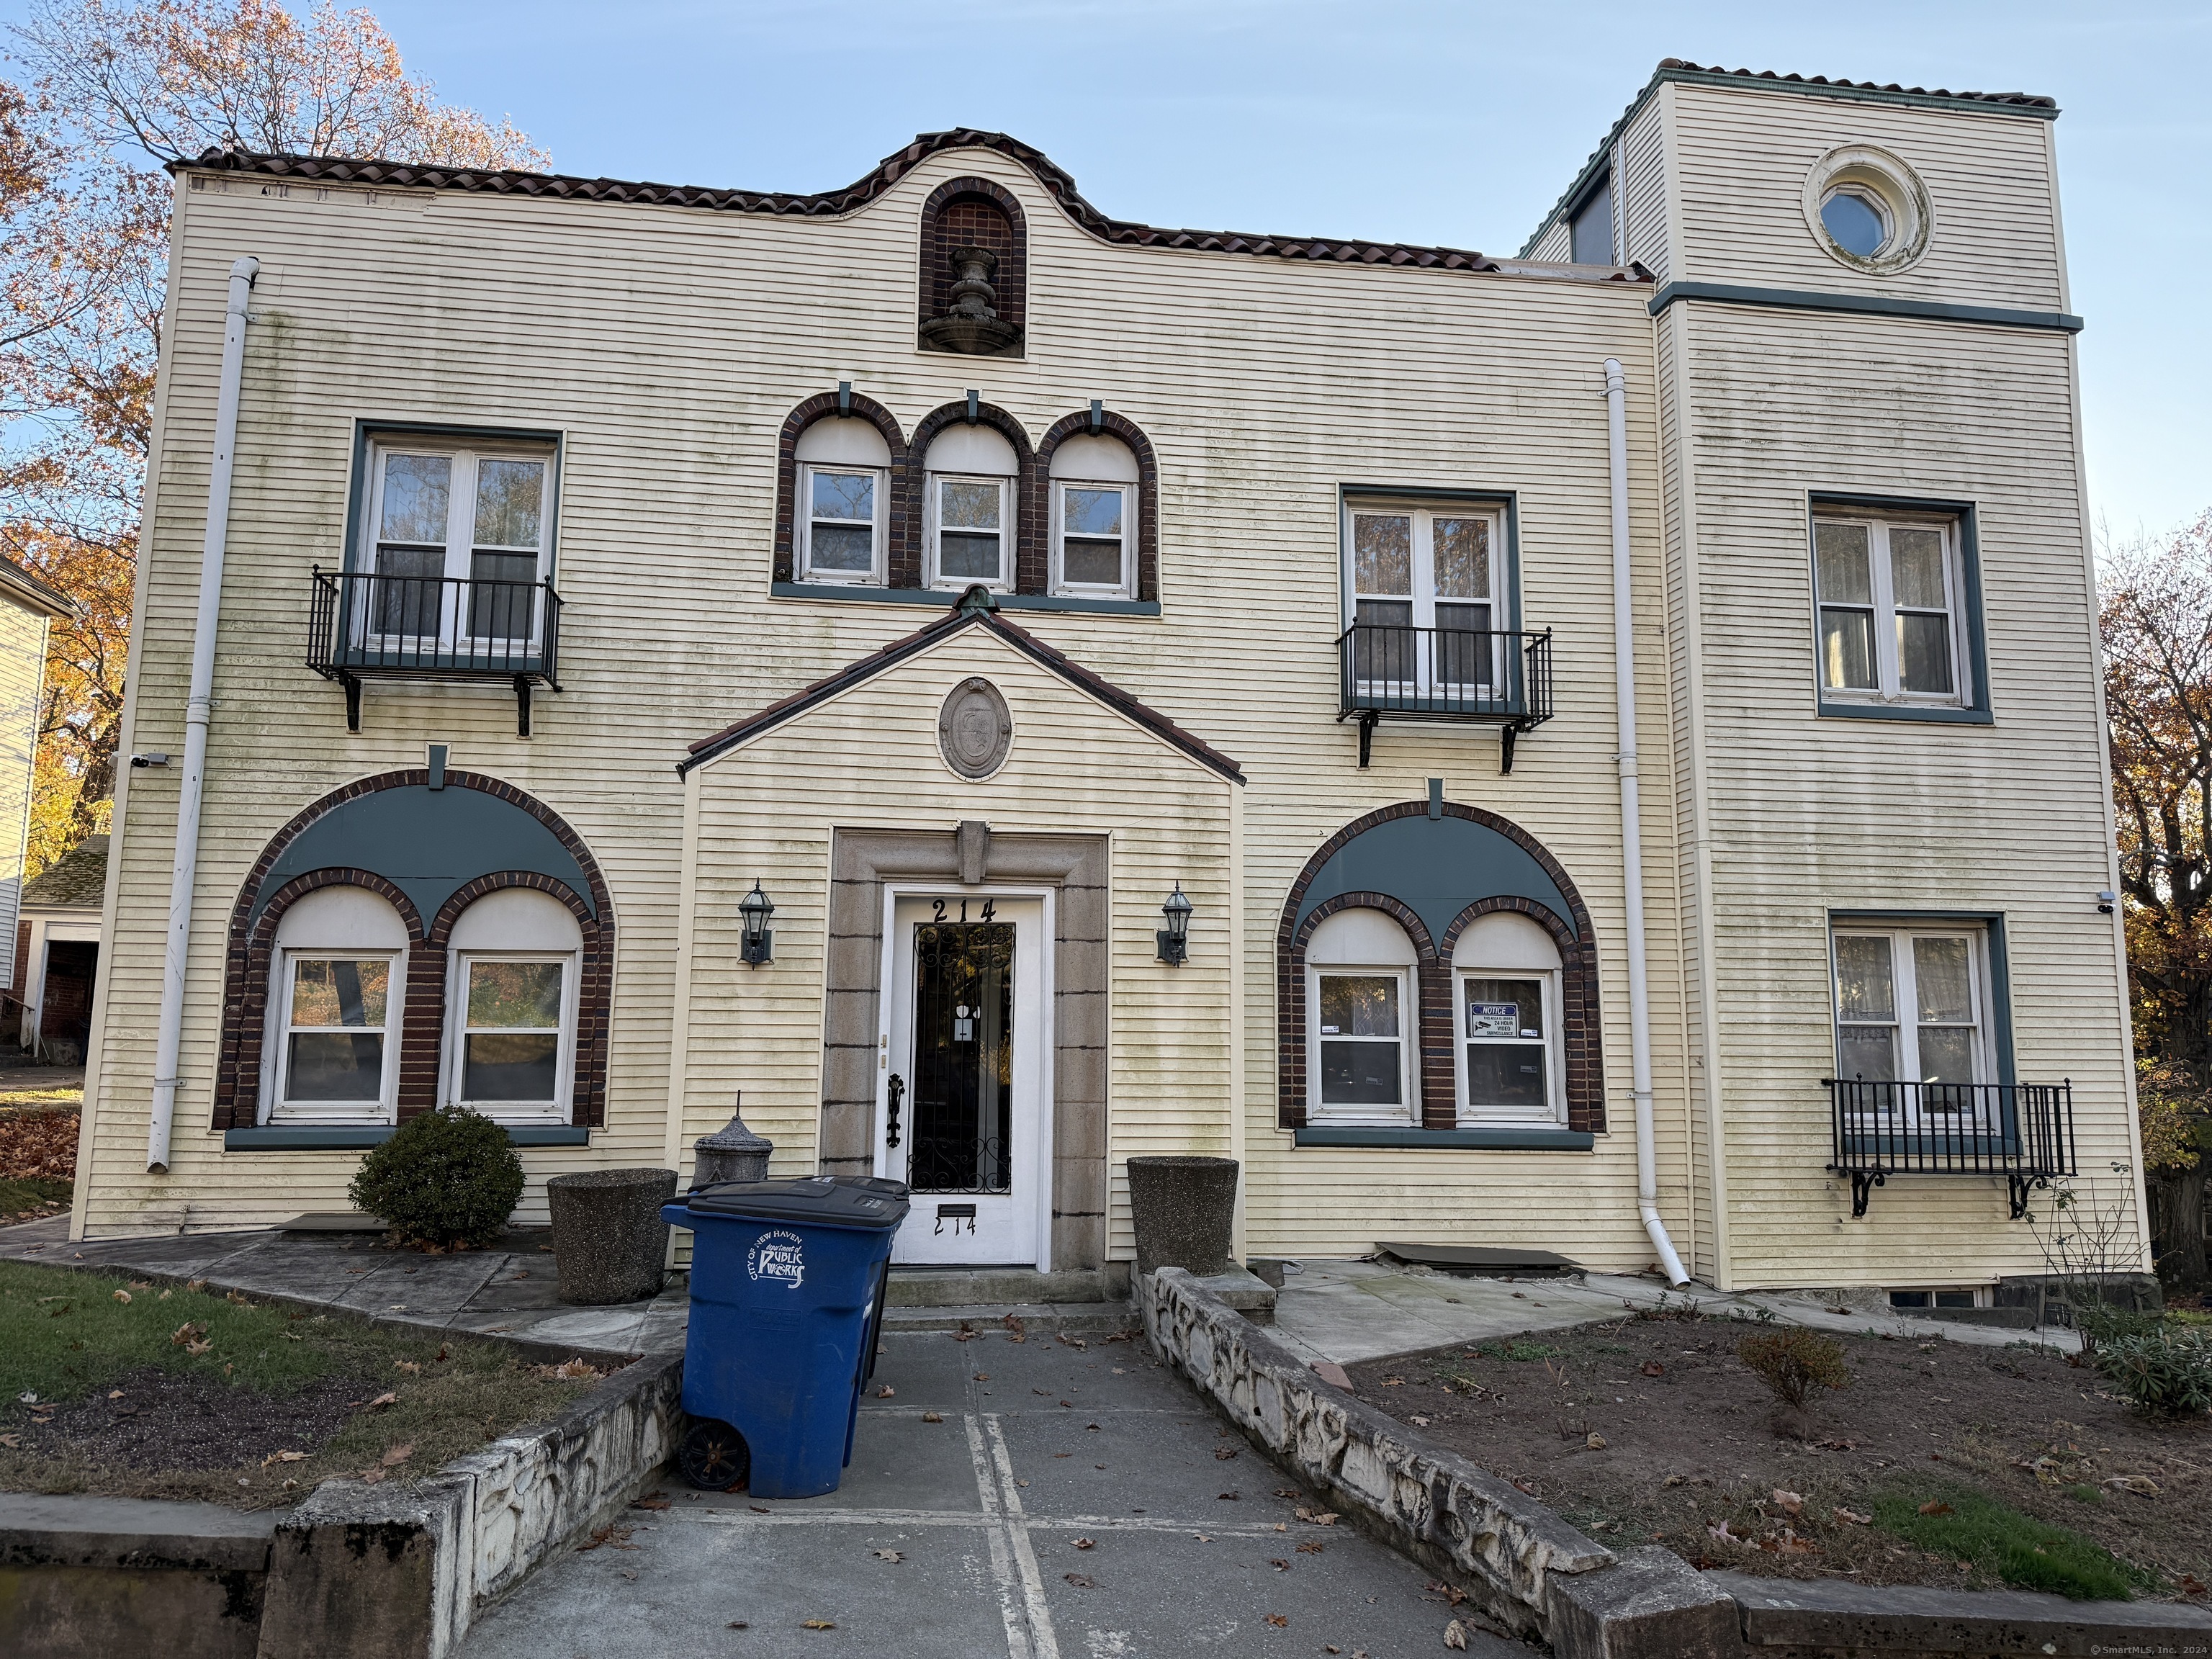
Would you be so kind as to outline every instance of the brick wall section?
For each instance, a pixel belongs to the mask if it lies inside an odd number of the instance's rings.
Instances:
[[[1153,449],[1141,428],[1118,414],[1104,410],[1100,431],[1125,443],[1133,453],[1139,476],[1137,535],[1137,580],[1134,597],[1143,601],[1158,599],[1158,465]],[[1048,585],[1050,506],[1049,468],[1053,453],[1065,438],[1089,433],[1091,416],[1087,410],[1055,421],[1038,444],[1030,487],[1036,495],[1030,515],[1045,529],[1034,548],[1033,564],[1019,567],[1018,592],[1044,592]]]
[[[1315,851],[1292,885],[1285,903],[1278,936],[1279,1127],[1292,1129],[1307,1127],[1308,1082],[1305,950],[1313,930],[1329,915],[1357,907],[1382,910],[1405,928],[1417,951],[1419,1095],[1424,1128],[1452,1128],[1456,1123],[1455,1042],[1450,966],[1452,951],[1464,929],[1480,915],[1503,909],[1530,916],[1551,933],[1561,953],[1563,1074],[1569,1128],[1595,1133],[1606,1127],[1596,949],[1589,914],[1564,869],[1543,846],[1510,821],[1480,808],[1446,801],[1443,813],[1469,819],[1510,838],[1534,857],[1565,898],[1573,915],[1563,920],[1541,903],[1516,896],[1492,896],[1472,902],[1453,921],[1441,941],[1435,941],[1411,908],[1390,895],[1352,891],[1322,902],[1302,927],[1297,920],[1305,893],[1323,866],[1356,836],[1390,819],[1426,814],[1429,803],[1413,800],[1381,808],[1346,824]]]
[[[257,918],[254,913],[269,872],[291,842],[309,825],[345,803],[380,789],[428,785],[426,769],[378,774],[343,787],[302,810],[270,840],[244,882],[233,911],[225,957],[222,1029],[218,1053],[212,1124],[218,1130],[257,1123],[274,936],[283,912],[310,892],[340,883],[368,888],[393,902],[410,933],[409,968],[400,1022],[399,1116],[404,1120],[435,1106],[443,1053],[447,945],[453,920],[475,899],[501,888],[526,885],[559,898],[575,914],[583,932],[571,1121],[590,1127],[604,1124],[615,931],[611,902],[602,872],[581,837],[544,804],[496,778],[463,770],[447,770],[445,787],[477,789],[528,811],[555,834],[588,878],[590,903],[551,877],[525,872],[491,872],[455,892],[428,930],[405,894],[380,874],[339,866],[306,872],[272,893]]]
[[[805,430],[817,421],[846,414],[872,422],[884,438],[892,459],[884,516],[887,542],[886,568],[894,571],[903,567],[908,520],[905,495],[908,484],[905,459],[908,446],[896,418],[880,404],[855,392],[851,396],[849,411],[841,407],[838,394],[832,391],[811,398],[796,406],[787,416],[779,436],[774,536],[774,580],[790,581],[795,579],[796,468],[795,450]]]
[[[1026,220],[1018,200],[999,183],[970,175],[945,182],[927,197],[920,216],[918,329],[921,323],[945,314],[951,308],[950,290],[958,274],[952,267],[951,251],[957,246],[987,246],[1000,258],[992,282],[996,295],[993,307],[1001,319],[1026,329]]]
[[[1022,572],[1033,569],[1041,573],[1048,526],[1037,512],[1043,491],[1035,487],[1036,451],[1020,422],[1002,408],[979,402],[976,420],[1006,436],[1015,450],[1018,471],[1012,481],[1014,518],[1008,544],[1019,592],[1043,592],[1042,580],[1030,586],[1022,580]],[[908,476],[901,497],[906,502],[902,550],[889,564],[890,587],[919,588],[924,585],[927,449],[934,437],[950,425],[967,421],[965,399],[936,408],[918,422],[900,468]]]

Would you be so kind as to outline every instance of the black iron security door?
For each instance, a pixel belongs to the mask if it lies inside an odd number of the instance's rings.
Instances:
[[[1015,927],[1009,922],[924,922],[915,926],[914,1068],[909,1182],[916,1192],[996,1194],[1012,1191],[1012,1048]]]

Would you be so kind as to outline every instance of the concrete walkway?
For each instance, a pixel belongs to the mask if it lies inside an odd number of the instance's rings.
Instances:
[[[665,1510],[629,1511],[629,1535],[564,1554],[479,1620],[460,1651],[469,1659],[666,1659],[668,1656],[827,1654],[923,1659],[1171,1659],[1188,1655],[1317,1656],[1331,1644],[1347,1659],[1441,1652],[1452,1610],[1425,1571],[1346,1527],[1299,1521],[1290,1484],[1133,1341],[1048,1338],[1032,1331],[1018,1344],[998,1330],[963,1343],[945,1334],[887,1334],[842,1490],[803,1503],[695,1493],[671,1472]],[[1528,1659],[1528,1648],[1482,1632],[1465,1608],[1470,1654]]]
[[[556,1271],[551,1254],[477,1250],[443,1256],[374,1249],[373,1234],[282,1233],[273,1230],[68,1243],[66,1216],[0,1229],[0,1257],[71,1267],[89,1266],[178,1280],[204,1279],[215,1288],[337,1308],[404,1323],[611,1353],[666,1352],[683,1346],[689,1302],[680,1278],[655,1301],[580,1310],[556,1302]]]
[[[1836,1332],[2001,1346],[2027,1340],[2072,1351],[2079,1340],[2070,1330],[2027,1331],[1900,1316],[1882,1307],[1844,1307],[1814,1295],[1791,1292],[1722,1293],[1698,1286],[1672,1291],[1655,1279],[1599,1274],[1544,1276],[1517,1279],[1462,1277],[1377,1261],[1308,1261],[1298,1273],[1286,1273],[1275,1307],[1275,1335],[1302,1358],[1344,1364],[1457,1343],[1474,1342],[1623,1316],[1634,1309],[1692,1306],[1709,1317],[1759,1319],[1763,1310],[1782,1322]]]

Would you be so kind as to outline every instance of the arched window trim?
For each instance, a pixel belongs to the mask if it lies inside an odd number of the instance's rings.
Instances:
[[[1142,428],[1120,414],[1101,410],[1098,433],[1118,439],[1133,452],[1139,472],[1134,599],[1156,602],[1158,597],[1158,464],[1154,449]],[[1034,553],[1034,568],[1022,568],[1018,592],[1042,593],[1048,591],[1052,550],[1049,544],[1051,514],[1049,469],[1053,454],[1064,439],[1091,433],[1092,413],[1086,410],[1063,416],[1049,427],[1038,443],[1030,480],[1030,498],[1025,515],[1044,527]]]
[[[1322,902],[1301,923],[1299,916],[1305,894],[1322,869],[1352,840],[1384,822],[1430,812],[1429,801],[1408,801],[1381,808],[1345,825],[1312,854],[1286,896],[1279,927],[1277,957],[1279,1127],[1305,1128],[1309,1093],[1306,944],[1319,922],[1345,908],[1371,907],[1396,920],[1416,945],[1420,1021],[1419,1094],[1422,1128],[1452,1130],[1457,1123],[1457,1085],[1454,1048],[1452,956],[1461,933],[1478,916],[1505,909],[1528,916],[1550,932],[1561,956],[1561,1014],[1568,1129],[1601,1133],[1606,1127],[1598,967],[1595,934],[1587,908],[1565,871],[1542,845],[1512,822],[1482,808],[1443,802],[1443,814],[1470,819],[1515,842],[1531,855],[1554,883],[1572,914],[1564,918],[1542,903],[1516,896],[1496,896],[1472,902],[1455,916],[1441,939],[1432,939],[1418,915],[1395,896],[1370,891],[1345,892]]]
[[[902,582],[900,574],[908,535],[906,441],[896,417],[881,404],[860,394],[832,392],[812,396],[794,407],[787,416],[779,435],[773,551],[774,580],[788,583],[795,580],[794,559],[798,464],[796,452],[799,440],[807,428],[822,419],[848,416],[869,420],[884,437],[892,459],[886,483],[888,496],[879,517],[887,542],[877,568],[886,572],[890,586],[916,585]]]
[[[571,854],[590,887],[589,902],[563,882],[532,871],[488,872],[456,890],[427,927],[407,895],[386,878],[368,870],[335,866],[310,871],[288,881],[260,904],[264,880],[290,844],[314,823],[343,804],[382,789],[428,785],[426,769],[379,774],[343,787],[304,808],[269,841],[242,884],[228,932],[212,1127],[221,1131],[255,1127],[260,1107],[276,931],[283,914],[307,894],[333,884],[356,884],[381,895],[394,905],[409,933],[405,1000],[401,1014],[398,1116],[402,1123],[439,1102],[451,928],[461,911],[483,895],[512,886],[530,886],[560,900],[576,915],[582,934],[568,1121],[580,1127],[604,1125],[616,929],[611,901],[602,872],[582,839],[551,809],[500,779],[468,771],[447,770],[443,785],[490,793],[538,817]]]

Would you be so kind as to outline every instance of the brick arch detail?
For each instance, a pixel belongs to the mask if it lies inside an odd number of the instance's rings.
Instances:
[[[1036,452],[1025,429],[1014,416],[995,404],[978,403],[975,422],[1006,435],[1016,452],[1017,466],[1013,491],[1012,556],[1016,592],[1038,594],[1044,591],[1042,580],[1030,586],[1023,573],[1041,566],[1045,527],[1036,511],[1043,493],[1036,483]],[[906,450],[902,468],[907,478],[900,495],[905,511],[902,556],[890,566],[890,586],[919,589],[924,583],[927,449],[935,437],[951,425],[967,422],[968,410],[964,400],[939,406],[919,420]]]
[[[963,198],[985,200],[1003,215],[1009,228],[1008,246],[992,248],[1000,258],[993,282],[996,295],[994,307],[1001,319],[1024,329],[1026,338],[1027,219],[1018,199],[998,182],[973,174],[950,180],[934,189],[922,204],[919,222],[917,326],[949,309],[949,289],[956,277],[949,264],[951,248],[968,244],[956,210]]]
[[[1562,1029],[1569,1128],[1600,1133],[1606,1127],[1596,942],[1588,908],[1565,870],[1542,844],[1511,821],[1485,809],[1453,802],[1443,803],[1443,814],[1469,819],[1507,837],[1530,854],[1556,884],[1572,913],[1564,919],[1537,902],[1504,895],[1473,902],[1455,918],[1441,941],[1433,940],[1412,909],[1390,895],[1352,891],[1323,902],[1302,926],[1297,919],[1308,888],[1329,860],[1360,834],[1389,820],[1429,813],[1429,801],[1395,802],[1346,823],[1314,851],[1291,885],[1281,912],[1277,945],[1279,1127],[1292,1130],[1307,1126],[1306,945],[1314,927],[1328,916],[1355,907],[1382,910],[1405,927],[1417,950],[1419,1093],[1424,1128],[1450,1128],[1456,1123],[1456,1082],[1450,962],[1458,938],[1477,916],[1502,909],[1528,915],[1551,932],[1562,956]]]
[[[1144,430],[1124,416],[1109,410],[1102,412],[1100,433],[1115,437],[1132,449],[1139,471],[1137,577],[1134,598],[1145,601],[1158,598],[1158,465],[1155,453]],[[1033,550],[1033,568],[1018,571],[1019,592],[1045,592],[1049,581],[1050,461],[1060,443],[1069,436],[1087,434],[1091,428],[1091,413],[1086,410],[1055,421],[1038,442],[1031,485],[1036,499],[1029,507],[1029,515],[1045,530]]]
[[[580,975],[576,1066],[572,1085],[572,1122],[598,1127],[604,1119],[616,922],[605,876],[584,840],[556,813],[535,798],[489,775],[448,769],[444,787],[477,789],[528,811],[548,828],[576,860],[590,887],[589,905],[563,883],[532,872],[495,872],[478,878],[457,891],[427,925],[402,890],[376,872],[337,866],[306,872],[279,887],[254,915],[269,872],[297,836],[337,807],[381,789],[428,785],[428,771],[419,768],[373,775],[333,790],[301,811],[269,840],[240,887],[228,933],[212,1127],[252,1127],[258,1119],[274,937],[281,915],[308,893],[331,885],[350,884],[376,892],[395,904],[410,933],[408,980],[401,1015],[398,1110],[402,1121],[434,1105],[442,1058],[447,945],[453,919],[475,898],[504,886],[529,885],[562,900],[577,915],[586,939]],[[416,993],[435,966],[435,1001],[422,1004]]]
[[[788,582],[795,578],[796,448],[805,429],[822,419],[847,416],[868,420],[884,438],[892,459],[884,511],[886,531],[886,569],[896,569],[904,551],[907,526],[904,495],[908,483],[904,461],[908,446],[895,416],[878,402],[855,392],[851,395],[848,407],[836,392],[813,395],[795,406],[786,416],[778,438],[775,506],[773,533],[774,580]]]

